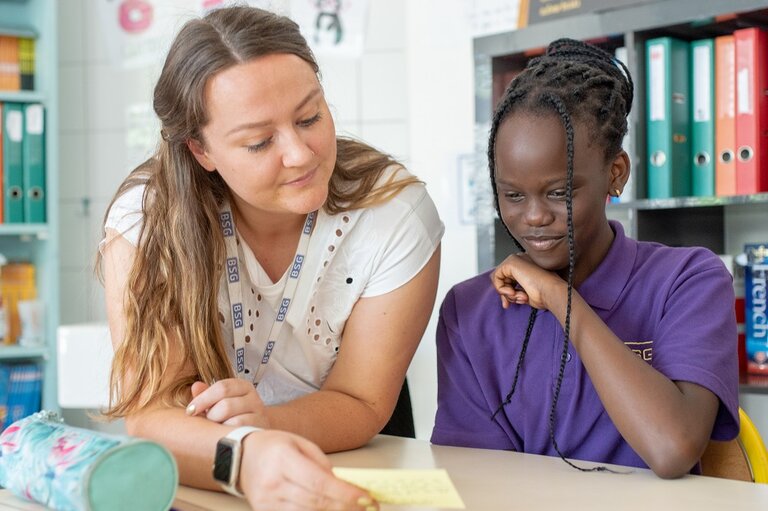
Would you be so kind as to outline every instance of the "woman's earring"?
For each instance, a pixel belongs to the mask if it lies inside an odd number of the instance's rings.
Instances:
[[[615,196],[618,197],[621,195],[621,191],[617,188],[615,189],[614,190]]]

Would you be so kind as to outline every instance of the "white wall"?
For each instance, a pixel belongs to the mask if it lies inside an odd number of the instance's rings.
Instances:
[[[409,374],[418,438],[430,438],[436,407],[437,376],[436,371],[435,328],[440,304],[445,294],[451,286],[477,273],[475,226],[460,223],[458,159],[460,155],[471,153],[473,149],[474,103],[472,50],[469,23],[464,11],[467,2],[460,0],[444,0],[439,2],[431,1],[408,2],[408,54],[411,145],[411,169],[426,182],[446,228],[442,244],[442,257],[440,283],[435,310],[426,333],[412,364]]]
[[[61,287],[61,322],[65,324],[105,319],[102,287],[93,277],[93,262],[100,237],[100,228],[106,206],[122,180],[140,160],[131,153],[133,145],[127,141],[129,114],[136,105],[146,105],[151,98],[154,70],[149,68],[125,69],[117,64],[110,54],[95,2],[84,0],[66,0],[66,12],[59,17],[60,57],[60,169]]]
[[[402,0],[371,0],[364,55],[358,60],[319,57],[325,90],[340,131],[355,135],[393,155],[405,163],[413,173],[426,182],[446,228],[443,240],[440,284],[434,314],[408,373],[418,438],[430,437],[436,406],[436,367],[434,337],[438,309],[444,295],[452,285],[475,274],[477,270],[475,227],[459,223],[458,183],[458,155],[470,153],[473,148],[473,70],[470,29],[464,12],[466,1],[460,0],[406,2]],[[452,16],[442,16],[441,12],[452,12]],[[436,21],[446,17],[449,21]]]

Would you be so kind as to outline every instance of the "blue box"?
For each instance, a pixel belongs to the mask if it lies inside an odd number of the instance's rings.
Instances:
[[[766,284],[768,280],[768,242],[759,244],[745,244],[745,251],[747,258],[747,265],[745,269],[745,313],[746,347],[748,362],[748,372],[762,374],[768,374],[768,317],[766,309]]]

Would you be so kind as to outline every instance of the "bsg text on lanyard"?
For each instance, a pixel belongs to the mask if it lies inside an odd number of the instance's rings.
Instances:
[[[245,378],[245,328],[242,283],[240,277],[241,270],[238,254],[236,233],[233,215],[229,203],[225,202],[220,211],[220,224],[226,245],[226,257],[225,270],[227,278],[236,358],[236,370],[238,378]],[[253,381],[259,381],[277,342],[289,308],[298,284],[317,214],[316,210],[307,215],[295,255],[285,285],[277,314],[269,332],[261,361]]]

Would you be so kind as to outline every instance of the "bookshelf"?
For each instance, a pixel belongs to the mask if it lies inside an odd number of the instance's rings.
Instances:
[[[768,29],[768,4],[758,0],[656,0],[643,3],[554,19],[509,32],[479,37],[473,40],[475,83],[475,139],[477,176],[487,176],[486,145],[494,103],[508,79],[523,68],[529,58],[542,52],[553,39],[564,37],[590,41],[611,52],[622,46],[627,48],[626,63],[635,83],[635,96],[630,123],[632,172],[635,176],[636,201],[608,205],[608,217],[621,221],[628,235],[641,240],[657,241],[674,246],[701,245],[719,254],[739,254],[745,243],[768,241],[768,193],[727,197],[679,197],[668,199],[646,199],[646,95],[645,42],[656,37],[670,36],[689,41],[731,34],[734,30],[753,26]],[[479,270],[491,268],[515,249],[495,213],[488,184],[487,196],[478,198],[479,220],[477,228]],[[767,394],[760,386],[742,386],[742,393]]]
[[[55,0],[0,0],[0,34],[35,38],[35,88],[30,91],[0,91],[0,102],[41,103],[45,109],[45,149],[46,153],[45,190],[46,223],[0,224],[0,252],[11,261],[29,261],[35,265],[37,296],[45,302],[45,343],[39,347],[24,347],[16,345],[0,345],[0,362],[33,361],[41,364],[43,371],[42,407],[53,410],[58,409],[56,387],[55,341],[59,315],[58,180],[58,79],[57,22],[59,3]]]
[[[763,2],[755,0],[716,0],[705,2],[698,0],[659,0],[649,3],[556,19],[529,26],[519,30],[476,38],[473,47],[475,70],[475,126],[478,175],[487,174],[487,163],[484,156],[494,99],[499,93],[499,78],[523,67],[528,58],[543,50],[553,38],[564,37],[591,41],[611,52],[621,45],[627,48],[627,64],[636,85],[630,130],[633,140],[632,169],[638,201],[609,205],[609,216],[622,222],[629,235],[638,239],[659,241],[672,245],[703,245],[718,253],[739,253],[744,243],[768,240],[768,194],[728,197],[645,199],[646,156],[645,115],[645,41],[659,36],[672,36],[687,40],[719,36],[747,26],[768,27],[768,10]],[[480,199],[479,209],[483,210],[478,227],[478,258],[480,269],[490,268],[514,249],[495,216],[491,197]],[[738,17],[727,16],[738,12]]]

